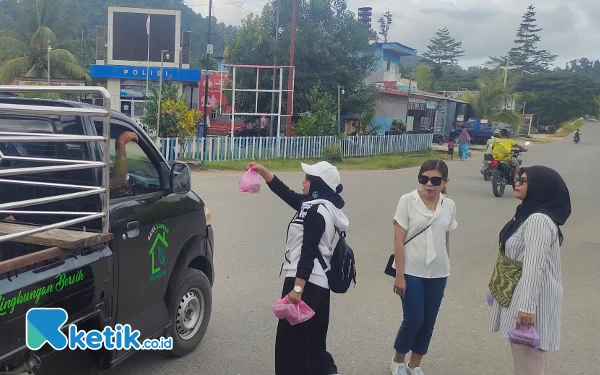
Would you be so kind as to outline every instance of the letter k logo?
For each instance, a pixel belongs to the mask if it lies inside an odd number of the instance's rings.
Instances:
[[[29,349],[34,350],[38,350],[47,342],[56,350],[63,350],[68,344],[68,340],[65,334],[62,333],[61,328],[67,321],[68,315],[64,309],[60,308],[31,308],[26,315],[26,344]]]

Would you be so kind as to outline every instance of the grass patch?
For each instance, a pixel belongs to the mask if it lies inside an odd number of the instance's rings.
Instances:
[[[554,137],[565,137],[571,134],[581,127],[585,124],[585,120],[579,119],[578,120],[570,122],[566,122],[562,124],[561,128],[559,130],[556,134],[552,135]]]
[[[337,166],[340,170],[390,170],[411,167],[420,165],[427,160],[434,158],[447,160],[449,155],[429,150],[408,154],[382,155],[367,157],[345,158],[342,162],[332,163]],[[314,164],[320,160],[274,159],[269,160],[256,160],[260,163],[272,171],[296,171],[300,170],[300,163]],[[247,166],[250,161],[227,161],[223,162],[216,162],[204,163],[202,170],[239,171],[245,171]]]

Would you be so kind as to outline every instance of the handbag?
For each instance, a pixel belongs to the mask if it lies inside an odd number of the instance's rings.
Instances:
[[[522,262],[506,257],[500,250],[499,253],[490,282],[488,286],[491,294],[500,305],[507,308],[509,306],[515,289],[522,275]]]
[[[396,270],[392,266],[396,257],[393,253],[389,258],[386,266],[384,272],[387,275],[395,278],[396,276]],[[431,222],[430,224],[418,233],[405,242],[404,245],[405,245],[424,232],[431,226]]]

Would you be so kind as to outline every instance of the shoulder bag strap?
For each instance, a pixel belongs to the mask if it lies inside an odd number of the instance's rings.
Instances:
[[[431,225],[431,222],[430,224],[418,233],[405,242],[404,245],[408,244],[411,241],[415,238],[417,237],[428,229]]]

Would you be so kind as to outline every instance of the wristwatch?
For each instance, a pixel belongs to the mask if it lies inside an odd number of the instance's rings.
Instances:
[[[301,293],[303,292],[303,288],[301,286],[297,285],[296,284],[293,290],[297,293]]]

